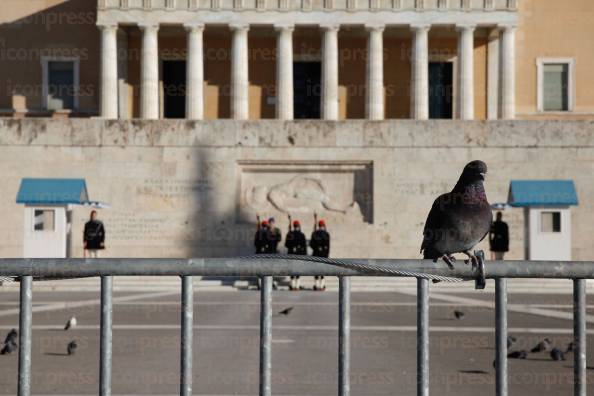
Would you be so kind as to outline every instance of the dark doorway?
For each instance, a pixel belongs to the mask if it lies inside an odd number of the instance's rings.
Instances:
[[[453,62],[430,62],[429,67],[429,119],[453,119]]]
[[[186,61],[182,60],[167,60],[163,62],[163,79],[164,101],[164,118],[185,118],[186,84]]]
[[[294,62],[294,119],[320,119],[320,114],[321,77],[321,62]]]

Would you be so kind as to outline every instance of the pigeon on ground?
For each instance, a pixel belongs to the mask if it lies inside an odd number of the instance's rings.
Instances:
[[[76,327],[77,323],[77,320],[75,316],[72,316],[67,322],[65,325],[64,330],[68,330],[72,328]]]
[[[547,338],[544,339],[544,340],[539,343],[534,347],[531,350],[532,353],[536,353],[551,350],[552,346],[551,341]]]
[[[77,344],[74,340],[70,342],[67,347],[67,351],[68,355],[74,355],[76,351],[77,347]]]
[[[528,355],[528,353],[524,350],[519,350],[521,351],[516,351],[510,352],[507,356],[508,358],[515,359],[526,359]]]
[[[555,347],[551,350],[550,355],[552,359],[552,360],[557,361],[565,360],[565,356],[563,352],[559,349]]]
[[[279,312],[278,315],[281,315],[288,316],[294,308],[295,307],[289,307]]]
[[[476,160],[466,165],[457,183],[451,192],[443,194],[435,200],[427,218],[424,229],[421,250],[425,259],[431,259],[435,262],[441,258],[453,270],[455,258],[451,254],[458,253],[463,253],[468,256],[475,268],[478,264],[478,260],[472,249],[488,234],[492,221],[492,212],[487,199],[483,183],[487,172],[487,166],[484,162]]]
[[[517,339],[514,337],[510,335],[508,335],[507,338],[507,348],[509,349],[512,345],[516,343]]]
[[[464,318],[465,317],[465,313],[461,311],[456,310],[455,312],[454,310],[454,315],[457,320],[460,320]]]
[[[574,343],[572,342],[570,342],[567,346],[566,352],[564,353],[569,353],[574,351]]]
[[[7,342],[9,343],[5,343],[3,347],[0,351],[0,355],[11,354],[17,349],[17,345],[16,342]]]
[[[6,336],[4,341],[4,345],[5,344],[11,343],[11,342],[16,344],[18,336],[17,330],[13,328],[10,331]]]

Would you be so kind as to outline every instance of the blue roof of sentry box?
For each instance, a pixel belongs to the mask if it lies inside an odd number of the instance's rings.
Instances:
[[[23,178],[17,195],[16,202],[20,204],[37,205],[59,205],[76,204],[83,205],[89,202],[87,189],[85,179],[65,179],[43,178]]]
[[[540,206],[563,206],[578,205],[578,198],[573,180],[511,180],[508,198],[508,203],[512,206],[517,207]]]

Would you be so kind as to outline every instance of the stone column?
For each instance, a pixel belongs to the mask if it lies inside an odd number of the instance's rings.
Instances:
[[[411,31],[413,32],[411,78],[411,118],[418,120],[425,120],[429,118],[429,101],[428,44],[428,36],[430,25],[411,25]]]
[[[118,57],[118,110],[120,119],[129,119],[133,117],[130,110],[130,87],[128,73],[128,62],[129,58],[128,53],[128,33],[123,29],[119,29],[117,35]]]
[[[100,25],[101,33],[101,88],[100,117],[110,119],[118,119],[118,68],[117,45],[117,25]]]
[[[322,93],[321,112],[323,120],[337,120],[339,111],[338,100],[338,35],[339,25],[334,24],[332,25],[322,25],[320,26],[323,31],[322,50]]]
[[[204,74],[203,45],[203,36],[204,24],[197,23],[193,24],[188,24],[184,25],[187,31],[187,59],[186,104],[186,119],[199,120],[203,119],[204,111],[204,86],[203,88]]]
[[[500,46],[499,29],[492,29],[488,38],[488,46],[487,50],[488,54],[488,77],[487,81],[488,89],[488,106],[487,118],[490,120],[496,120],[499,116],[499,88],[500,84],[499,79]]]
[[[281,120],[291,120],[294,118],[293,85],[293,37],[294,25],[274,25],[277,32],[277,66],[276,75],[277,84],[276,117]]]
[[[516,86],[515,71],[516,64],[515,59],[515,34],[516,26],[509,25],[507,26],[501,26],[501,43],[500,47],[501,57],[501,65],[500,69],[501,79],[501,103],[500,110],[502,119],[515,119],[515,90]]]
[[[249,25],[245,24],[233,24],[229,26],[233,33],[232,42],[231,82],[231,114],[233,119],[240,120],[247,120],[249,117],[249,94],[248,37]]]
[[[146,119],[159,119],[159,66],[158,43],[158,34],[159,26],[156,24],[140,24],[139,26],[143,33],[142,42],[141,71],[141,118]]]
[[[368,45],[367,68],[367,82],[366,115],[369,120],[383,120],[385,116],[384,101],[384,95],[383,40],[384,25],[367,25],[366,28],[368,32]]]
[[[458,43],[458,118],[462,120],[474,120],[474,35],[475,25],[463,25],[456,28],[459,34]]]

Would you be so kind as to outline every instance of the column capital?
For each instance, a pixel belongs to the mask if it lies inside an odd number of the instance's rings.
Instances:
[[[320,29],[327,31],[336,32],[338,32],[340,28],[340,24],[332,23],[324,23],[319,25]]]
[[[411,24],[410,26],[410,30],[413,31],[429,31],[431,27],[431,24],[427,24],[425,23],[423,24]]]
[[[383,32],[385,29],[386,25],[384,24],[365,24],[365,29],[368,31]]]
[[[142,23],[138,23],[138,26],[141,30],[146,31],[158,31],[160,26],[159,27],[159,23],[151,22],[140,22]]]
[[[295,26],[296,25],[287,23],[288,24],[274,24],[273,26],[275,31],[279,32],[284,31],[294,32]]]
[[[231,30],[234,31],[246,32],[249,31],[250,27],[250,25],[246,23],[232,23],[228,25]]]
[[[477,25],[475,24],[456,24],[456,31],[469,31],[467,30],[473,31],[476,29]]]
[[[205,27],[204,23],[196,22],[192,22],[190,23],[186,23],[183,25],[186,30],[186,31],[190,32],[199,31],[203,31]]]
[[[116,31],[118,28],[118,24],[116,23],[97,23],[97,27],[101,30],[103,31],[107,31],[111,30]]]

